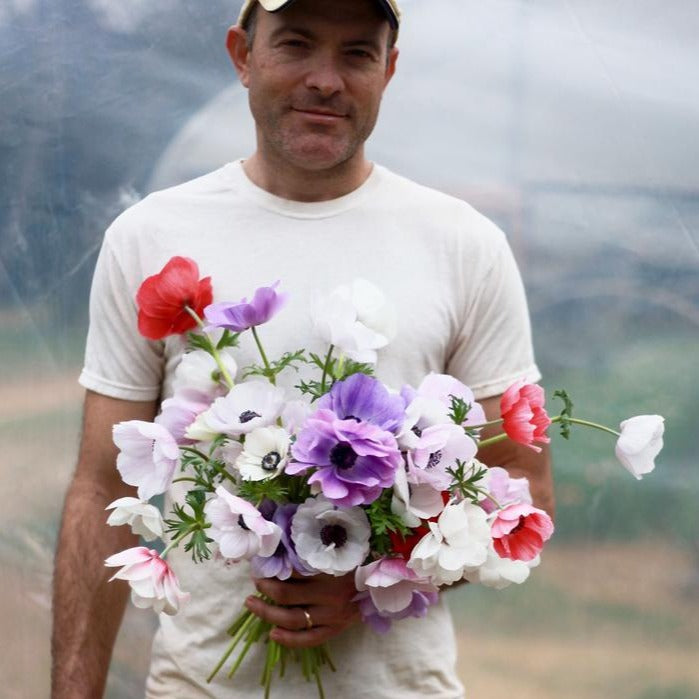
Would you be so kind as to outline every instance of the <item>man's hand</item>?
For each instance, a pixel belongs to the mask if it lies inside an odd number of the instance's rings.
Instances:
[[[273,600],[277,606],[266,603],[257,597],[251,596],[245,602],[248,609],[261,618],[278,627],[271,631],[270,636],[273,640],[285,646],[295,648],[309,648],[322,644],[343,631],[359,618],[358,606],[352,599],[357,593],[354,583],[354,573],[339,577],[335,577],[323,574],[309,577],[295,575],[287,581],[272,579],[256,579],[255,583],[258,590]]]

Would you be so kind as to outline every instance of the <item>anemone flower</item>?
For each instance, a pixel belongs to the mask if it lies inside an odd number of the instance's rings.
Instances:
[[[265,519],[260,511],[247,501],[230,493],[222,486],[216,488],[216,496],[205,505],[205,513],[212,526],[207,530],[209,535],[218,545],[222,556],[233,561],[248,560],[254,556],[271,556],[280,542],[281,530],[276,524]]]
[[[291,524],[291,535],[298,557],[305,565],[314,570],[336,576],[344,575],[361,565],[369,552],[369,541],[371,530],[367,516],[362,508],[358,507],[339,508],[322,496],[309,498],[298,507]]]
[[[105,560],[105,565],[109,567],[122,567],[110,580],[119,579],[127,580],[131,588],[132,603],[139,608],[152,608],[157,613],[164,613],[172,616],[178,612],[182,604],[189,600],[189,593],[182,592],[176,577],[166,561],[162,559],[156,550],[143,547],[134,547],[113,555]]]
[[[138,487],[138,497],[142,500],[148,500],[155,495],[163,493],[169,488],[180,457],[178,443],[163,425],[136,420],[119,423],[113,427],[113,441],[120,450],[117,460],[117,468],[124,482]]]
[[[396,469],[403,463],[394,435],[372,424],[352,419],[340,419],[333,411],[320,409],[308,419],[292,448],[293,461],[287,465],[286,472],[295,475],[314,469],[308,480],[310,484],[317,483],[325,496],[336,504],[345,507],[371,503],[380,495],[383,489],[393,485]]]

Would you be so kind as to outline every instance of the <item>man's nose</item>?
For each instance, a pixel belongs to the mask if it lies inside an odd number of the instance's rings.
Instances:
[[[319,55],[308,70],[305,83],[307,88],[317,91],[324,97],[328,97],[343,90],[345,85],[340,67],[331,55]]]

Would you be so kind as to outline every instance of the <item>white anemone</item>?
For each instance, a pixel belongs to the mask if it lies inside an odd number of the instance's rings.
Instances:
[[[418,527],[423,519],[428,519],[437,515],[444,509],[444,504],[441,491],[435,489],[429,484],[409,484],[405,469],[401,467],[396,470],[391,507],[393,513],[401,517],[407,527]]]
[[[246,437],[243,451],[236,460],[235,464],[244,480],[259,481],[277,476],[282,472],[288,460],[288,455],[290,444],[290,435],[281,427],[271,426],[259,428],[250,433]]]
[[[163,493],[169,488],[180,457],[179,446],[168,430],[161,425],[138,420],[132,420],[116,424],[113,428],[113,441],[120,451],[117,457],[117,468],[124,482],[138,487],[138,497],[146,501],[155,495]]]
[[[227,390],[225,383],[223,383],[219,367],[212,355],[204,350],[195,350],[185,353],[182,357],[175,371],[173,386],[175,394],[183,389],[192,390],[211,396],[224,394]],[[224,366],[233,378],[237,371],[237,365],[235,359],[229,351],[224,349],[219,351],[219,355]]]
[[[163,522],[159,508],[133,497],[124,497],[116,500],[104,509],[113,511],[107,519],[107,524],[111,526],[118,526],[129,524],[133,533],[140,536],[147,541],[151,541],[156,538],[161,538],[163,534]]]
[[[257,555],[267,557],[274,553],[281,539],[281,530],[276,524],[265,519],[259,511],[247,501],[228,492],[222,485],[216,489],[216,496],[205,505],[205,513],[212,525],[208,532],[212,539],[218,544],[221,555],[234,561],[247,560]]]
[[[356,361],[375,363],[377,359],[376,351],[389,343],[396,333],[396,317],[395,310],[378,287],[364,279],[356,279],[349,285],[342,285],[333,290],[329,295],[315,298],[312,302],[312,318],[317,335],[323,340]]]
[[[209,441],[219,434],[235,436],[248,433],[260,427],[271,425],[280,416],[284,403],[284,391],[266,381],[253,380],[235,385],[228,394],[215,400],[211,407],[199,416],[186,432],[186,437],[200,441]]]
[[[470,582],[477,583],[499,590],[507,587],[512,584],[521,584],[527,580],[532,568],[538,566],[541,560],[539,555],[529,561],[514,560],[500,557],[491,543],[488,550],[488,555],[484,564],[475,570],[465,573],[464,578]]]
[[[485,512],[482,508],[467,501],[462,501],[457,503],[447,505],[436,522],[427,522],[431,531],[421,539],[413,550],[408,564],[419,576],[428,578],[437,585],[450,584],[462,578],[465,572],[472,571],[483,565],[487,559],[488,548],[491,542],[491,529]]]
[[[654,461],[663,447],[664,417],[657,415],[641,415],[627,419],[620,424],[621,434],[617,441],[615,452],[617,457],[624,467],[633,475],[640,480],[642,476],[651,472],[655,467]]]
[[[344,575],[361,565],[369,552],[370,525],[365,513],[360,507],[338,508],[322,496],[309,498],[300,505],[292,521],[291,534],[298,556],[304,564],[317,571],[337,576]]]

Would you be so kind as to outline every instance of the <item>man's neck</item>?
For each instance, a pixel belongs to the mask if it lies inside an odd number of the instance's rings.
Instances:
[[[350,193],[358,188],[364,183],[371,173],[372,165],[364,156],[363,150],[344,163],[326,170],[309,170],[297,167],[288,163],[283,163],[264,157],[259,149],[249,158],[243,162],[243,168],[248,178],[257,186],[276,196],[292,201],[307,202],[315,202],[332,200]]]

